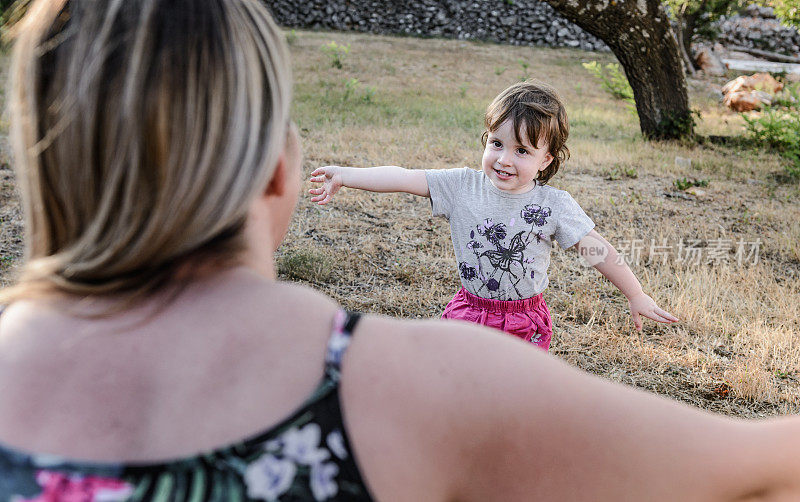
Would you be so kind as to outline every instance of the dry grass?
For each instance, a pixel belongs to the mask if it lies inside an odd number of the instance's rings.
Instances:
[[[645,248],[633,271],[656,300],[683,320],[671,327],[648,322],[642,334],[634,332],[622,295],[595,271],[581,266],[575,252],[554,251],[550,286],[545,294],[556,324],[552,353],[588,371],[727,414],[753,417],[800,411],[800,313],[800,213],[798,185],[778,183],[781,161],[776,155],[724,146],[704,146],[644,142],[639,136],[637,119],[623,104],[609,97],[581,66],[584,61],[612,62],[611,55],[576,51],[351,34],[298,32],[292,44],[296,96],[294,114],[304,139],[305,174],[324,164],[357,165],[397,164],[413,168],[443,168],[479,165],[483,110],[494,95],[526,73],[557,86],[566,101],[572,125],[572,158],[551,183],[572,193],[610,241],[621,247],[632,239],[642,239]],[[282,276],[308,282],[351,309],[408,317],[436,317],[459,286],[447,222],[430,216],[429,201],[405,194],[375,194],[344,189],[329,207],[319,208],[303,196],[278,260]],[[719,107],[714,91],[720,82],[691,81],[690,90],[693,106],[702,112],[701,134],[736,135],[742,131],[742,118]],[[718,240],[762,241],[758,264],[736,262],[733,249],[716,262],[688,264],[677,259],[673,247],[682,240],[710,250]],[[19,218],[10,182],[3,186],[3,256],[19,257]],[[686,177],[710,180],[703,197],[674,198],[673,180]],[[320,47],[331,40],[351,47],[341,69],[333,68]],[[648,260],[651,239],[673,245],[670,256]],[[692,167],[676,167],[675,156],[692,158]]]
[[[5,105],[6,85],[8,69],[8,56],[5,50],[0,47],[0,102],[2,102],[0,117],[0,286],[5,286],[10,283],[13,271],[21,256],[23,247],[22,236],[22,221],[13,170],[12,171],[8,131],[9,127],[7,110]]]

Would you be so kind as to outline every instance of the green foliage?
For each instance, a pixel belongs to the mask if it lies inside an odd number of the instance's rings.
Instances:
[[[728,16],[741,9],[745,4],[744,0],[666,0],[663,2],[668,8],[669,12],[674,19],[682,21],[688,19],[692,19],[692,27],[695,33],[704,38],[711,39],[715,38],[719,31],[713,25],[722,16]]]
[[[669,140],[676,139],[686,139],[694,141],[694,130],[696,126],[696,121],[695,117],[700,118],[700,113],[696,110],[691,110],[686,114],[667,111],[663,112],[662,116],[657,126],[657,133],[652,135],[650,139],[665,139]]]
[[[587,63],[582,63],[582,66],[598,79],[599,79],[604,89],[614,97],[625,101],[631,105],[635,106],[633,91],[627,79],[617,63],[609,63],[603,66],[594,61]]]
[[[328,55],[332,67],[339,69],[343,67],[342,61],[350,51],[350,44],[344,45],[337,44],[334,40],[321,47],[322,52]]]
[[[633,166],[618,165],[614,165],[612,168],[604,172],[606,179],[611,181],[618,180],[625,178],[634,179],[638,178],[638,173],[637,169]]]
[[[364,86],[364,91],[361,96],[361,100],[365,103],[369,104],[372,103],[377,89],[373,86]]]
[[[373,86],[369,86],[363,87],[363,93],[361,83],[355,78],[351,78],[344,81],[343,85],[344,89],[341,100],[342,102],[346,102],[352,99],[358,99],[366,103],[372,103],[376,90]]]
[[[495,67],[495,71],[494,69],[495,75],[499,76],[503,74],[505,72],[506,68],[504,67]]]
[[[348,101],[357,91],[360,86],[359,81],[355,78],[351,78],[346,80],[344,84],[344,93],[341,101]]]
[[[528,69],[530,65],[525,61],[521,59],[518,59],[518,62],[521,67],[523,71],[523,73],[520,77],[520,81],[525,81],[529,79]]]
[[[787,174],[793,178],[800,178],[800,83],[785,88],[782,94],[778,95],[772,106],[766,106],[761,113],[750,116],[742,114],[745,123],[746,135],[758,145],[775,151],[788,161],[785,167]]]
[[[777,17],[786,24],[793,26],[800,29],[800,1],[796,0],[759,0],[758,3],[764,6],[772,7]]]
[[[689,178],[678,178],[673,181],[673,186],[677,189],[682,191],[692,187],[705,187],[709,185],[709,180],[705,179]]]
[[[716,25],[721,16],[729,16],[744,9],[749,3],[755,3],[762,6],[771,7],[778,18],[786,24],[800,28],[800,0],[756,0],[752,2],[744,0],[663,0],[674,20],[680,23],[682,28],[689,28],[692,32],[689,36],[694,35],[707,40],[713,40],[720,34]]]
[[[291,29],[290,31],[286,33],[286,40],[289,45],[293,45],[296,42],[297,38],[297,34],[295,29]]]

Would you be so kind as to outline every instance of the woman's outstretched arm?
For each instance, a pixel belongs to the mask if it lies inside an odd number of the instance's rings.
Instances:
[[[357,330],[355,340],[345,362],[343,393],[345,416],[357,456],[375,495],[382,500],[514,500],[669,501],[800,500],[800,422],[797,418],[752,422],[722,417],[582,372],[514,338],[470,324],[455,322],[413,322],[367,317]]]

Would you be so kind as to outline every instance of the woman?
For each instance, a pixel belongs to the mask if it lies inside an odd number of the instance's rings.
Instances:
[[[466,323],[346,316],[333,301],[309,289],[276,281],[272,254],[284,236],[299,192],[301,155],[296,131],[288,120],[291,78],[283,39],[262,5],[254,0],[38,0],[18,27],[11,96],[14,145],[26,217],[27,262],[18,285],[3,294],[8,307],[0,319],[0,498],[22,500],[230,500],[245,498],[261,500],[735,500],[800,498],[800,423],[796,419],[751,423],[719,417],[592,377],[513,340]]]

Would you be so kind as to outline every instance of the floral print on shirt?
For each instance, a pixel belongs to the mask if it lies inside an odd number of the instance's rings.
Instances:
[[[502,292],[498,292],[502,280],[506,278],[517,295],[522,296],[516,286],[529,275],[532,280],[534,276],[533,270],[528,272],[525,251],[530,244],[542,242],[543,237],[539,228],[547,224],[547,218],[551,216],[552,210],[548,207],[542,207],[536,204],[528,204],[520,212],[519,216],[530,228],[518,231],[506,242],[509,232],[509,227],[513,227],[517,222],[516,218],[511,218],[508,224],[497,222],[489,218],[478,224],[470,232],[470,239],[466,246],[474,254],[475,264],[463,261],[458,264],[460,276],[466,281],[480,281],[474,291],[483,297],[493,299],[502,299]]]
[[[128,500],[134,489],[130,484],[119,480],[92,476],[68,475],[58,472],[53,472],[45,470],[39,470],[36,475],[36,480],[43,490],[40,494],[32,498],[12,497],[12,500],[19,502],[69,502],[96,501],[111,502]]]
[[[333,457],[328,446],[322,443],[321,427],[312,421],[301,428],[293,427],[274,440],[265,444],[265,453],[248,466],[244,476],[247,487],[247,494],[251,499],[262,500],[277,500],[291,489],[294,481],[299,476],[310,479],[308,487],[313,500],[320,501],[332,499],[337,495],[339,489],[336,479],[339,469],[336,463],[330,461]],[[335,446],[337,451],[336,458],[346,459],[348,454],[342,442],[337,442]],[[341,433],[338,429],[328,435],[329,441],[332,436],[342,438]]]

